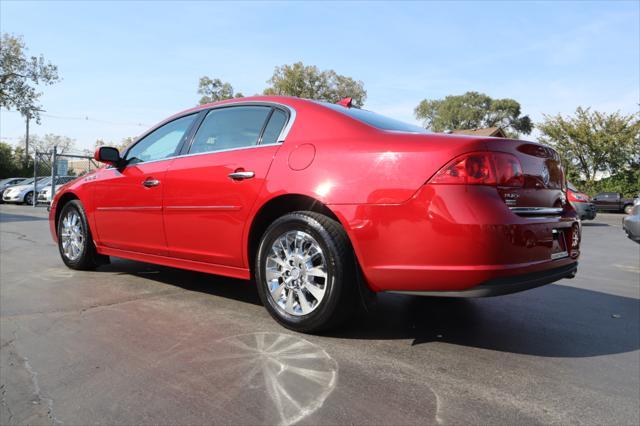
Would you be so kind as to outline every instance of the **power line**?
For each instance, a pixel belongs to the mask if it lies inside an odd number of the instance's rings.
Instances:
[[[147,128],[152,126],[144,123],[124,122],[120,122],[91,118],[87,115],[83,116],[69,116],[54,114],[49,114],[41,113],[40,115],[44,117],[56,119],[74,120],[81,121],[88,121],[106,124],[114,125],[131,126],[143,127]],[[12,110],[7,110],[7,112],[16,113],[20,113]]]

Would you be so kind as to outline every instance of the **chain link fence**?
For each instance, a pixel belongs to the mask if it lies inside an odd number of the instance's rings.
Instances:
[[[22,202],[28,205],[36,205],[38,201],[36,201],[38,192],[48,180],[50,178],[52,170],[52,158],[50,154],[51,153],[35,152],[33,166],[33,179],[29,179],[24,185],[26,187],[18,193],[12,194],[11,200],[12,202],[15,197],[17,202]]]
[[[50,153],[36,153],[34,160],[34,176],[36,179],[33,183],[33,198],[25,199],[24,203],[35,206],[39,205],[49,205],[54,195],[61,186],[80,176],[84,175],[99,167],[91,155],[83,153],[71,153],[67,152],[58,154],[56,146]]]

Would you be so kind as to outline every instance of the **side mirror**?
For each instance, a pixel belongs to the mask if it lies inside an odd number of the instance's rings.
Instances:
[[[111,147],[104,146],[97,149],[94,154],[94,160],[104,163],[109,164],[116,166],[121,162],[121,158],[118,149]]]

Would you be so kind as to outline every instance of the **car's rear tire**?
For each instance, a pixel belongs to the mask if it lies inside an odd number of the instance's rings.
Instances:
[[[258,249],[255,266],[255,274],[259,295],[264,305],[273,318],[286,327],[299,332],[319,332],[335,326],[347,318],[357,305],[354,299],[356,287],[355,263],[351,244],[342,226],[336,221],[324,215],[307,211],[300,211],[287,214],[274,221],[263,234]]]
[[[31,191],[27,193],[24,198],[24,203],[27,205],[33,205],[33,199],[34,195],[33,191]]]
[[[101,264],[108,263],[108,257],[98,254],[96,250],[83,206],[79,200],[72,200],[63,205],[57,226],[58,246],[60,254],[65,265],[72,269],[81,270],[89,270],[94,269]]]

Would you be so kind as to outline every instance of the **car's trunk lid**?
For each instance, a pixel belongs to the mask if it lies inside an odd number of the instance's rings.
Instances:
[[[559,214],[566,202],[565,189],[565,179],[559,156],[555,150],[536,143],[507,139],[493,139],[485,141],[488,151],[494,151],[507,152],[517,157],[520,162],[524,176],[524,185],[519,188],[498,187],[498,191],[505,202],[514,212],[525,215],[530,214]]]

